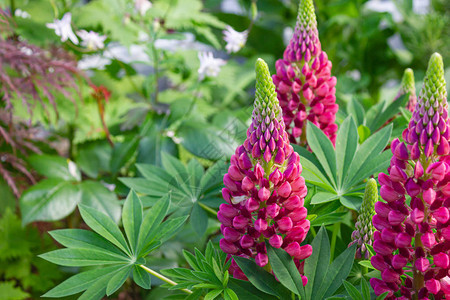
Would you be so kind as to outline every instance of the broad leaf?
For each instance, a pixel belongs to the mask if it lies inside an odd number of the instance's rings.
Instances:
[[[81,179],[81,175],[78,169],[74,163],[62,157],[54,155],[32,155],[27,159],[31,166],[40,174],[48,178],[59,179],[63,179],[69,181],[78,181]],[[71,164],[71,168],[69,170],[69,163]]]
[[[80,188],[82,193],[81,200],[81,204],[94,208],[104,213],[110,217],[115,223],[119,222],[121,214],[121,207],[120,203],[117,198],[116,194],[108,189],[102,184],[100,182],[90,181],[84,181],[80,184]]]

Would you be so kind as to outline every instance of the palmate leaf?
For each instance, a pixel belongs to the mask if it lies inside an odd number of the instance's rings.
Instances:
[[[392,155],[390,151],[383,151],[389,141],[392,130],[392,124],[388,125],[371,136],[360,145],[358,145],[358,131],[354,119],[349,115],[342,124],[337,134],[336,149],[333,148],[331,143],[323,132],[313,124],[309,124],[307,134],[308,143],[313,153],[311,153],[304,148],[294,145],[294,149],[300,154],[303,168],[303,175],[307,183],[319,188],[312,198],[310,203],[315,205],[337,200],[346,207],[354,210],[358,210],[362,200],[363,187],[360,183],[366,178],[387,168]]]
[[[198,236],[202,236],[207,229],[208,219],[208,214],[203,207],[207,206],[218,207],[221,197],[220,193],[222,182],[222,178],[226,171],[226,164],[222,161],[217,162],[206,171],[197,160],[193,159],[186,165],[176,158],[167,154],[163,153],[161,159],[162,167],[146,164],[137,164],[137,167],[143,178],[119,178],[125,185],[134,190],[145,198],[144,206],[150,206],[154,204],[154,199],[158,199],[164,196],[169,192],[174,206],[168,209],[172,212],[175,208],[182,208],[176,212],[180,215],[190,215],[190,222],[194,230]]]
[[[117,291],[132,273],[135,282],[140,286],[147,289],[151,287],[150,275],[141,268],[145,261],[145,256],[157,248],[177,231],[185,221],[187,217],[165,219],[170,205],[170,198],[166,197],[160,200],[144,214],[141,200],[132,190],[124,202],[122,218],[126,239],[113,220],[107,215],[95,209],[81,205],[79,207],[81,215],[84,221],[93,231],[78,229],[69,229],[57,230],[50,233],[57,241],[67,248],[56,250],[40,255],[40,257],[54,263],[65,266],[81,267],[86,266],[105,266],[86,271],[71,277],[45,294],[46,297],[54,297],[59,298],[79,293],[85,291],[78,299],[101,299],[105,294],[109,296]]]

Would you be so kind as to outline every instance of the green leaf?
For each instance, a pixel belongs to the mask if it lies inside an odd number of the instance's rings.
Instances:
[[[139,237],[139,233],[142,222],[143,216],[143,211],[142,204],[138,196],[134,191],[130,191],[127,197],[123,207],[122,223],[127,237],[132,251],[134,254],[137,246],[137,242]]]
[[[25,191],[20,200],[20,205],[22,216],[22,221],[24,225],[37,220],[44,221],[54,221],[59,220],[69,215],[74,210],[76,206],[81,200],[81,193],[79,185],[71,182],[58,179],[45,179]]]
[[[19,288],[14,286],[16,285],[14,281],[3,281],[5,282],[0,282],[0,294],[3,300],[16,300],[29,299],[30,295]]]
[[[327,233],[325,228],[326,227],[322,226],[311,244],[313,251],[310,257],[306,259],[304,268],[305,274],[308,278],[308,283],[305,288],[306,295],[307,299],[323,299],[317,297],[319,289],[324,281],[325,276],[327,272],[328,266],[330,259],[330,246]],[[330,281],[325,283],[330,284]]]
[[[339,196],[335,194],[326,192],[319,192],[315,194],[314,195],[311,200],[311,204],[320,204],[332,201],[339,199]]]
[[[106,291],[107,296],[110,296],[120,288],[128,277],[133,267],[134,266],[130,264],[130,265],[125,266],[115,272],[114,274],[108,282],[107,286]]]
[[[353,98],[348,102],[347,107],[347,113],[352,116],[352,117],[358,126],[364,124],[365,114],[363,106],[359,103],[359,101]]]
[[[76,162],[79,166],[81,170],[91,178],[96,178],[102,173],[110,172],[110,162],[112,153],[112,149],[106,140],[94,140],[96,141],[91,141],[81,144],[77,144],[78,155],[77,156]]]
[[[377,297],[376,300],[382,300],[386,298],[389,292],[386,292],[382,294]]]
[[[360,293],[352,284],[345,280],[344,279],[343,283],[346,290],[349,294],[352,299],[355,300],[363,300],[363,299]]]
[[[274,273],[280,282],[284,286],[297,295],[301,296],[302,299],[305,299],[305,293],[301,276],[291,256],[282,249],[277,249],[273,247],[267,242],[266,243],[267,253],[269,258],[269,262],[271,265]]]
[[[83,205],[79,205],[79,209],[82,217],[86,224],[93,230],[111,242],[115,245],[120,249],[129,255],[131,254],[130,250],[123,235],[118,227],[111,218],[99,211],[89,207]]]
[[[389,140],[391,134],[392,128],[392,124],[391,124],[373,135],[364,142],[359,148],[347,172],[347,175],[344,182],[343,190],[346,190],[363,179],[365,179],[360,176],[365,173],[364,170],[367,164],[381,153],[387,144]]]
[[[370,260],[362,260],[358,262],[360,265],[371,269],[375,269],[372,265]]]
[[[333,295],[336,290],[342,285],[342,281],[348,276],[351,270],[353,263],[355,255],[356,249],[356,244],[354,244],[348,248],[337,257],[328,268],[326,275],[319,289],[318,299],[322,299]]]
[[[113,150],[110,165],[111,173],[115,174],[129,161],[134,154],[138,146],[139,142],[139,136],[135,135],[135,136],[126,140],[122,143],[116,143]]]
[[[250,282],[257,288],[263,292],[269,294],[276,296],[280,296],[276,288],[279,284],[272,275],[259,266],[252,260],[237,256],[232,257],[247,277]]]
[[[232,289],[228,288],[224,290],[225,299],[228,300],[239,300],[239,299],[237,295]]]
[[[152,208],[147,211],[145,215],[139,231],[138,245],[137,245],[135,253],[139,253],[138,256],[142,256],[142,251],[153,239],[155,232],[156,228],[159,226],[166,215],[170,204],[170,197],[166,196],[159,200]]]
[[[334,212],[336,213],[332,213],[325,215],[320,215],[316,218],[311,221],[311,226],[319,226],[323,225],[325,226],[330,225],[341,222],[343,217],[343,216],[347,214],[347,212]]]
[[[99,182],[91,181],[87,180],[89,181],[84,181],[80,184],[80,188],[82,193],[81,200],[81,204],[94,208],[104,213],[110,217],[115,223],[119,223],[121,212],[121,207],[120,203],[117,198],[116,194],[108,189],[102,184]]]
[[[94,249],[98,250],[111,252],[111,253],[126,257],[119,249],[114,246],[107,240],[98,234],[94,232],[86,230],[80,229],[62,229],[49,232],[49,233],[58,243],[68,248],[89,249]]]
[[[69,170],[69,160],[59,156],[53,155],[31,155],[27,160],[33,168],[40,174],[48,178],[57,179],[62,179],[68,181],[78,181],[81,179],[81,175],[75,164],[71,162],[75,168],[73,174]]]
[[[364,277],[365,276],[362,276],[361,281],[362,293],[364,300],[369,300],[371,299],[370,294],[370,290],[369,285]]]
[[[150,289],[151,287],[151,277],[149,273],[144,270],[139,266],[138,265],[134,265],[133,268],[133,279],[136,284],[145,289]]]
[[[399,108],[405,106],[410,96],[406,95],[402,95],[402,96],[394,101],[391,102],[382,112],[377,115],[373,121],[367,124],[372,133],[373,132],[374,132],[382,126],[390,119],[400,112]]]
[[[341,125],[337,133],[336,142],[336,150],[337,172],[337,177],[338,181],[337,186],[341,186],[347,171],[355,155],[356,150],[358,145],[358,134],[356,126],[354,120],[349,115],[344,121]]]
[[[361,144],[366,141],[368,137],[369,137],[371,133],[369,128],[368,127],[364,125],[360,125],[358,128],[359,142]]]
[[[42,297],[47,297],[58,298],[67,296],[75,294],[84,291],[103,276],[105,275],[114,273],[117,269],[121,268],[118,266],[110,266],[91,270],[77,274],[69,278],[43,295]]]
[[[322,165],[329,179],[335,188],[337,183],[336,176],[336,157],[334,149],[332,144],[328,137],[324,134],[322,130],[312,123],[308,121],[307,128],[307,136],[308,144]]]
[[[110,274],[106,274],[100,278],[87,289],[78,299],[79,300],[98,300],[102,299],[106,292],[106,290],[107,284],[110,278]]]
[[[362,201],[362,195],[361,193],[361,197],[357,197],[349,195],[345,195],[340,197],[340,203],[344,206],[350,209],[357,211],[359,211]]]
[[[218,297],[223,291],[222,289],[217,289],[219,290],[212,290],[206,294],[204,299],[207,300],[212,300]]]
[[[197,235],[201,237],[205,232],[207,228],[208,222],[208,217],[206,213],[202,207],[197,203],[195,203],[192,210],[190,217],[190,223],[197,234]]]
[[[188,217],[189,216],[184,216],[180,217],[174,218],[169,219],[163,223],[161,225],[158,229],[158,233],[157,234],[154,238],[154,240],[159,240],[162,242],[164,242],[170,239],[179,229],[186,221]]]
[[[228,286],[228,288],[232,289],[237,295],[240,299],[264,300],[270,300],[279,299],[279,298],[269,294],[264,293],[253,286],[250,282],[236,279],[231,277]]]
[[[59,249],[39,255],[39,257],[56,264],[64,266],[92,266],[96,265],[109,264],[126,263],[129,261],[126,257],[121,258],[120,256],[103,251],[91,249],[80,249],[67,248],[63,249]]]

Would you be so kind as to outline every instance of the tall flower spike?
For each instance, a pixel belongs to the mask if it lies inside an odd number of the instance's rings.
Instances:
[[[293,37],[285,50],[283,58],[276,62],[277,73],[272,77],[277,89],[278,98],[283,111],[283,117],[291,142],[302,145],[306,145],[306,133],[305,126],[308,120],[321,128],[334,144],[336,137],[337,126],[335,122],[335,115],[339,108],[335,101],[335,93],[336,77],[331,76],[332,63],[328,59],[327,54],[321,50],[314,7],[312,0],[300,0],[297,22]]]
[[[377,230],[374,235],[373,248],[377,254],[371,258],[372,265],[381,272],[382,280],[371,278],[371,284],[377,295],[388,292],[388,299],[430,299],[432,294],[435,299],[450,298],[449,256],[450,244],[450,162],[448,158],[449,148],[448,144],[450,123],[448,116],[447,95],[445,88],[444,71],[442,57],[436,53],[431,57],[418,101],[408,127],[403,133],[404,143],[397,139],[392,142],[391,147],[393,154],[388,172],[389,176],[381,172],[378,178],[381,185],[380,195],[386,202],[377,202],[375,206],[376,214],[373,218],[373,224]],[[405,202],[407,196],[410,201],[409,206]]]
[[[299,155],[295,152],[290,144],[283,120],[281,111],[267,65],[261,58],[256,61],[256,90],[252,122],[247,132],[247,138],[243,145],[239,146],[231,158],[231,165],[224,177],[223,197],[227,203],[221,205],[218,214],[218,219],[222,223],[221,230],[224,236],[220,242],[221,249],[228,254],[255,258],[257,265],[266,266],[268,262],[265,239],[274,247],[283,249],[293,257],[299,270],[303,274],[303,260],[311,255],[313,248],[309,245],[300,245],[305,239],[311,223],[306,219],[307,211],[303,205],[307,190],[304,178],[300,175],[302,171]],[[235,278],[245,279],[244,274],[233,261],[230,270]],[[306,284],[307,280],[303,275],[303,283]]]
[[[378,193],[377,184],[376,180],[372,178],[367,183],[362,204],[359,215],[356,222],[355,226],[355,230],[352,234],[352,241],[349,246],[356,243],[358,246],[356,253],[356,258],[359,259],[363,258],[368,259],[369,257],[369,253],[366,247],[366,245],[372,246],[373,242],[373,234],[375,230],[372,224],[372,219],[375,214],[374,204],[378,201]]]
[[[409,99],[407,103],[406,107],[409,111],[413,112],[417,102],[417,100],[415,88],[415,83],[413,70],[409,68],[407,68],[404,72],[401,83],[400,89],[394,101],[396,100],[403,95],[409,93]]]

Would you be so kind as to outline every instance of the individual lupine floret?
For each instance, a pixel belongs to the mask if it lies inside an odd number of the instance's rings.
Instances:
[[[400,89],[394,100],[394,101],[401,97],[401,96],[409,93],[409,98],[406,107],[409,111],[413,112],[417,102],[417,100],[415,88],[415,83],[413,70],[409,68],[407,68],[404,72],[401,83]]]
[[[373,233],[375,229],[372,224],[372,218],[375,214],[374,205],[378,199],[378,193],[377,184],[376,180],[372,178],[367,183],[362,204],[359,215],[355,224],[355,230],[352,234],[352,242],[348,245],[350,246],[356,243],[358,248],[357,248],[355,256],[358,259],[364,258],[367,259],[369,258],[369,253],[366,247],[366,245],[372,246],[373,242]]]
[[[282,116],[282,112],[277,99],[274,85],[271,80],[267,65],[263,60],[259,59],[256,63],[256,90],[252,122],[247,132],[247,138],[243,145],[239,146],[231,158],[231,165],[223,180],[225,187],[222,191],[223,197],[227,203],[221,205],[218,214],[218,218],[222,224],[221,229],[224,236],[220,242],[221,249],[228,254],[255,258],[256,263],[260,266],[267,266],[268,259],[265,241],[268,240],[271,246],[283,249],[293,257],[299,270],[303,273],[303,260],[311,255],[313,248],[309,245],[301,245],[310,229],[310,222],[306,219],[307,211],[303,205],[307,190],[304,179],[301,175],[302,169],[299,156],[293,149],[289,142]],[[236,264],[232,263],[230,272],[237,278],[246,278]],[[307,280],[303,275],[303,283],[306,284]]]
[[[449,152],[450,122],[448,117],[447,96],[445,85],[442,57],[435,52],[430,59],[423,87],[420,93],[416,107],[408,127],[403,133],[403,143],[397,139],[392,142],[391,148],[393,155],[388,171],[389,175],[382,173],[378,176],[381,186],[380,195],[386,202],[379,201],[375,205],[376,214],[373,218],[373,224],[377,230],[374,234],[373,248],[377,254],[371,258],[372,265],[381,272],[381,280],[373,278],[371,284],[377,295],[388,292],[388,299],[430,299],[432,293],[436,299],[450,298],[449,260],[450,240],[450,165],[447,156]],[[405,203],[407,196],[410,204]]]
[[[335,123],[335,115],[338,110],[335,94],[336,77],[331,76],[332,63],[328,59],[327,54],[321,50],[314,7],[312,0],[300,0],[297,22],[293,36],[284,52],[284,57],[276,62],[276,73],[272,78],[277,88],[278,99],[283,110],[283,117],[291,143],[306,145],[306,131],[305,126],[308,120],[316,125],[335,143],[337,127]]]

